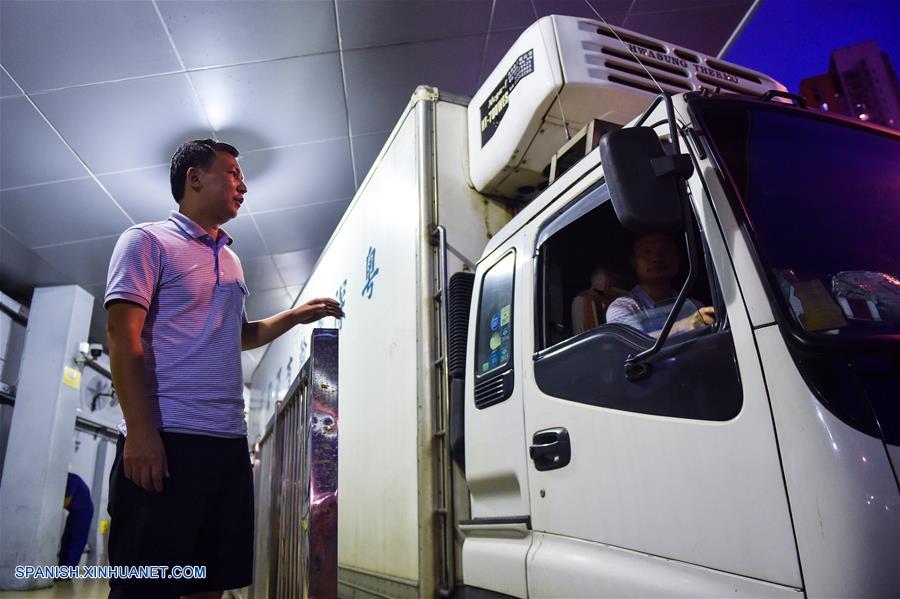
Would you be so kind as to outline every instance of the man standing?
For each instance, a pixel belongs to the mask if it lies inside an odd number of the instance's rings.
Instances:
[[[110,579],[110,597],[220,597],[223,590],[248,586],[252,579],[253,495],[244,408],[240,352],[269,343],[296,325],[344,315],[336,301],[328,298],[317,299],[264,320],[248,322],[244,305],[247,289],[239,259],[228,246],[232,240],[220,226],[237,216],[247,191],[234,146],[208,139],[185,142],[173,155],[170,172],[171,191],[180,208],[163,221],[132,226],[121,235],[111,259],[105,299],[112,376],[125,417],[110,478],[110,561],[112,566],[206,566],[205,579]]]

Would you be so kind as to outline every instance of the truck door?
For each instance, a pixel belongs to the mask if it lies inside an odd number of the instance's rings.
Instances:
[[[716,307],[717,324],[670,337],[661,352],[652,358],[649,377],[630,383],[624,376],[624,358],[652,345],[653,337],[624,323],[604,323],[605,308],[597,309],[600,325],[582,332],[573,332],[573,301],[589,292],[598,270],[605,275],[605,288],[591,290],[601,303],[633,289],[636,280],[631,267],[633,237],[619,226],[602,180],[568,202],[561,198],[526,233],[525,244],[534,252],[535,280],[516,283],[534,292],[534,302],[521,302],[517,318],[535,323],[517,345],[532,354],[522,361],[526,445],[530,454],[528,478],[533,536],[527,562],[529,596],[795,596],[802,585],[771,413],[747,314],[713,212],[701,205],[692,231],[705,253],[704,273],[690,295],[700,304]],[[677,290],[683,282],[686,258],[680,257],[681,273],[671,286]],[[683,247],[683,237],[675,236],[673,242]]]
[[[524,300],[522,287],[516,283],[524,278],[530,279],[530,260],[523,257],[521,249],[522,234],[518,235],[485,258],[478,266],[473,293],[473,309],[470,315],[469,344],[465,406],[465,470],[471,501],[471,519],[459,523],[466,540],[463,545],[463,572],[466,585],[517,597],[527,597],[525,558],[531,542],[527,475],[528,469],[527,459],[522,449],[526,443],[522,394],[522,352],[518,350],[523,327],[519,312]]]

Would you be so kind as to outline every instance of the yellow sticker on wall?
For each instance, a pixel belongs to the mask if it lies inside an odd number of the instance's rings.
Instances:
[[[110,526],[110,519],[101,519],[98,523],[98,530],[99,534],[103,535],[108,534]]]
[[[79,370],[68,366],[64,367],[63,384],[75,389],[80,389],[82,374]]]

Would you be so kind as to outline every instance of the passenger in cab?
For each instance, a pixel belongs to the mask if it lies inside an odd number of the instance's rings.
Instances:
[[[638,284],[628,292],[611,303],[606,313],[606,322],[625,324],[657,338],[664,325],[678,292],[672,286],[679,269],[679,250],[676,242],[670,235],[663,233],[648,233],[636,237],[632,245],[631,262]],[[715,323],[714,309],[710,306],[703,306],[696,300],[687,298],[672,329],[671,334],[683,333]]]
[[[613,300],[622,295],[624,291],[610,270],[602,265],[597,265],[592,272],[590,280],[590,288],[579,293],[572,302],[571,311],[573,334],[578,334],[593,329],[606,322],[606,312]]]

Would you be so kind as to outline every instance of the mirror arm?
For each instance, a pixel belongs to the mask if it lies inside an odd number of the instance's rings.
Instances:
[[[688,274],[662,329],[658,337],[651,347],[635,355],[629,355],[624,366],[626,379],[633,382],[645,379],[651,375],[651,365],[646,361],[659,352],[666,340],[686,300],[688,292],[697,279],[698,259],[693,232],[693,215],[687,191],[687,179],[695,172],[690,156],[681,154],[673,101],[669,94],[660,94],[637,124],[641,124],[660,101],[665,103],[670,140],[665,149],[665,155],[651,160],[651,166],[656,177],[676,175],[678,183],[678,191],[682,207],[685,240],[688,256]]]
[[[661,350],[685,302],[689,288],[693,286],[697,275],[697,253],[692,232],[693,216],[686,188],[686,180],[693,172],[693,165],[689,156],[681,154],[672,98],[669,94],[660,94],[665,103],[670,137],[670,141],[667,155],[653,160],[652,164],[654,173],[658,176],[673,172],[679,174],[679,193],[681,199],[685,229],[685,238],[689,262],[688,275],[682,287],[659,335],[652,347],[637,354],[628,356],[625,363],[625,375],[627,380],[634,382],[649,377],[651,370],[647,360]]]
[[[650,163],[656,177],[663,177],[672,174],[684,179],[689,178],[693,173],[693,163],[690,156],[686,154],[679,154],[675,155],[668,155],[657,158],[651,159]]]
[[[647,360],[661,350],[686,300],[688,291],[696,281],[698,266],[698,255],[693,232],[693,216],[686,190],[686,181],[680,179],[680,192],[684,217],[685,229],[684,233],[688,256],[688,275],[682,287],[659,335],[652,347],[637,354],[628,356],[625,363],[625,373],[626,379],[632,382],[642,380],[650,376],[651,370]]]
[[[667,94],[662,94],[665,102],[670,138],[670,155],[677,156],[680,154],[680,144],[677,132],[673,101],[671,95]]]
[[[653,101],[647,108],[633,126],[636,127],[641,127],[646,121],[655,109],[661,100],[663,100],[666,94],[662,93],[655,97]]]

